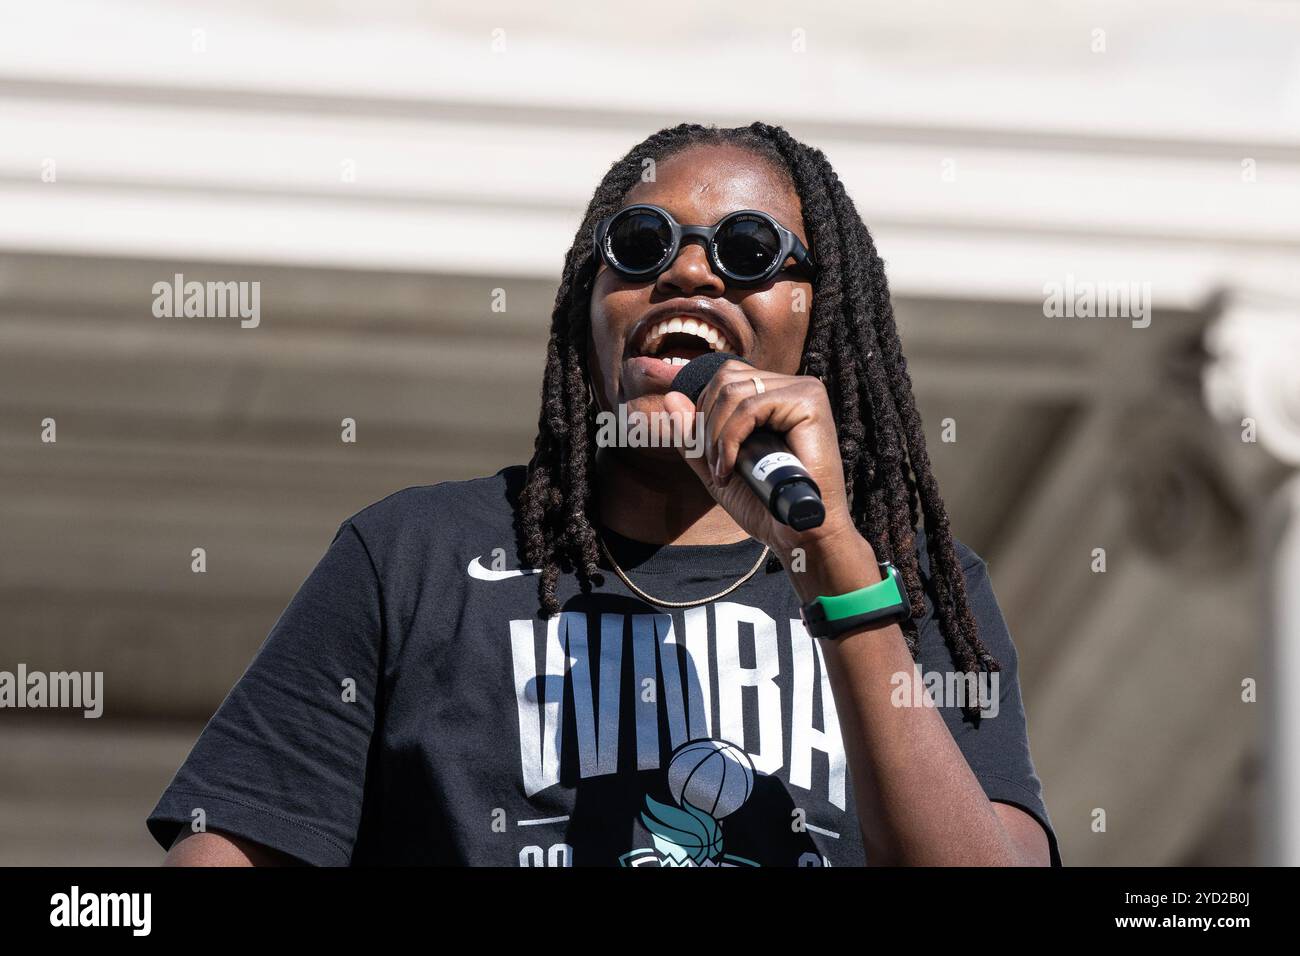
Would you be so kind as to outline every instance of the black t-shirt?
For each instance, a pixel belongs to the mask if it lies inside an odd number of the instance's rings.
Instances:
[[[834,702],[818,643],[803,630],[796,593],[774,560],[734,592],[707,605],[669,612],[636,598],[613,572],[585,596],[571,574],[559,579],[560,616],[539,618],[536,573],[519,567],[512,520],[524,469],[512,466],[489,478],[409,488],[348,518],[204,731],[147,821],[150,831],[164,847],[195,820],[318,865],[451,864],[522,866],[609,865],[861,865],[866,862]],[[982,559],[958,543],[972,609],[985,644],[1002,664],[994,715],[972,723],[954,706],[940,711],[989,798],[1020,806],[1042,822],[1056,863],[1060,858],[1030,754],[1012,644]],[[605,532],[604,540],[635,584],[658,599],[689,600],[719,592],[754,566],[762,547],[754,540],[715,546],[652,546]],[[955,671],[930,606],[920,626],[922,673]],[[923,535],[917,535],[923,576],[930,573]]]

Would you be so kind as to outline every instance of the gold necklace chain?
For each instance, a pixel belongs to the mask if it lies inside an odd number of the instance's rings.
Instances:
[[[770,551],[770,547],[765,545],[754,566],[738,580],[722,591],[708,597],[694,600],[677,602],[658,599],[650,595],[632,582],[613,556],[603,539],[598,532],[597,539],[602,551],[620,580],[636,595],[647,602],[661,607],[678,608],[688,608],[711,603],[733,592],[754,576],[763,565]]]

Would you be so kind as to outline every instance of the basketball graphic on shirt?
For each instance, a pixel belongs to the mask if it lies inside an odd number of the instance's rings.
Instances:
[[[739,809],[748,799],[754,787],[754,770],[749,755],[734,745],[723,741],[706,739],[686,743],[672,755],[668,769],[668,787],[675,801],[680,805],[690,804],[719,821]]]
[[[651,836],[652,846],[633,849],[619,858],[623,866],[692,867],[758,866],[754,861],[725,851],[721,820],[741,808],[752,793],[755,773],[752,762],[743,750],[726,741],[703,739],[685,743],[671,756],[666,772],[668,789],[677,806],[662,803],[647,793],[640,820]]]

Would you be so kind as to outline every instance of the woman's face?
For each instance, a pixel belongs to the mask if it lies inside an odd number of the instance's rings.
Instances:
[[[703,245],[697,240],[684,243],[675,261],[654,280],[627,281],[600,263],[591,298],[588,368],[601,410],[611,411],[624,402],[630,412],[649,414],[663,411],[662,399],[679,367],[664,361],[664,356],[688,359],[711,348],[706,340],[684,334],[671,334],[656,341],[655,334],[663,322],[678,318],[705,322],[726,338],[727,349],[759,368],[792,375],[799,371],[811,306],[811,284],[803,275],[783,270],[768,284],[755,288],[730,288],[711,268]],[[640,182],[629,192],[623,204],[648,203],[663,207],[682,225],[713,225],[727,214],[744,208],[766,211],[808,246],[798,196],[766,160],[733,146],[691,147],[658,163],[655,182]]]

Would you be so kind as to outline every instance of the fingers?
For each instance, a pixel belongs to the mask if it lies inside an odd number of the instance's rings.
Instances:
[[[689,449],[696,448],[696,407],[684,394],[677,392],[667,392],[664,398],[665,410],[670,418],[670,428],[682,439],[680,443],[673,443],[707,488],[711,486],[711,476],[707,459],[703,456],[689,454]]]
[[[729,403],[734,405],[744,398],[757,393],[757,388],[753,381],[756,377],[763,381],[765,389],[779,388],[794,377],[760,370],[742,362],[729,360],[721,366],[700,397],[697,407],[707,421],[716,403],[725,397]]]
[[[729,362],[724,364],[702,395],[698,406],[705,423],[705,454],[710,472],[718,484],[725,484],[733,469],[740,445],[754,429],[763,425],[772,425],[776,431],[788,432],[801,422],[814,418],[826,401],[824,388],[819,380],[806,376],[791,376],[761,371],[743,363]],[[754,381],[755,376],[762,381],[765,391],[760,394]]]
[[[781,389],[748,396],[735,404],[724,419],[720,417],[721,406],[716,406],[711,424],[709,454],[714,481],[724,485],[733,472],[741,444],[756,428],[767,426],[780,433],[788,434],[805,422],[815,421],[819,416],[823,402],[818,392],[824,393],[820,382],[814,380],[807,382],[796,381]]]
[[[734,457],[725,469],[719,471],[720,445],[718,440],[721,429],[741,403],[760,394],[754,381],[755,377],[763,381],[765,392],[781,388],[784,380],[793,380],[788,376],[765,372],[743,362],[729,361],[722,365],[703,393],[698,408],[702,414],[705,427],[704,451],[710,473],[719,485],[725,484],[730,473]]]

